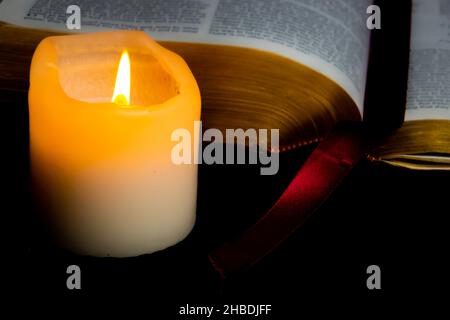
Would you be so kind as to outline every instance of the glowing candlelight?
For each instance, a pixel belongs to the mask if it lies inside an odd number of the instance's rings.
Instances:
[[[126,105],[126,106],[130,105],[130,61],[129,56],[127,50],[124,50],[121,56],[117,73],[112,101],[113,102],[120,105]]]

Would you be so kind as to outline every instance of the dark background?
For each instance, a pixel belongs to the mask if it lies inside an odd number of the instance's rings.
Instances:
[[[221,280],[207,261],[207,254],[213,248],[241,232],[272,206],[314,147],[303,148],[282,154],[279,174],[275,176],[260,176],[258,166],[199,166],[198,219],[194,230],[186,240],[171,248],[151,255],[124,259],[83,257],[58,249],[48,240],[44,230],[40,225],[30,199],[28,139],[28,114],[26,92],[3,89],[0,97],[5,144],[3,157],[8,162],[4,167],[3,244],[6,258],[3,263],[9,268],[3,279],[11,285],[8,295],[24,300],[53,296],[70,300],[76,297],[101,298],[107,296],[128,298],[136,296],[146,299],[145,306],[150,314],[163,311],[165,318],[174,318],[180,307],[188,303],[197,305],[242,303],[272,304],[273,318],[279,318],[283,315],[301,315],[303,307],[312,303],[321,303],[318,313],[334,302],[339,302],[342,307],[352,309],[361,303],[371,311],[396,303],[402,298],[422,299],[436,294],[443,288],[446,276],[449,236],[444,220],[450,211],[448,185],[450,181],[450,174],[445,172],[418,172],[364,161],[358,165],[344,182],[304,227],[258,265],[240,275],[225,281]],[[385,72],[378,70],[371,80],[378,88],[370,88],[373,100],[387,112],[399,104],[401,92],[388,85],[401,79],[391,75],[392,70],[399,70],[399,62],[386,54],[386,50],[395,49],[395,41],[391,38],[384,40],[376,66],[384,68]],[[82,273],[82,290],[69,291],[66,287],[66,267],[72,264],[80,265]],[[369,291],[366,286],[366,268],[373,263],[381,267],[381,290]],[[371,118],[380,121],[379,129],[391,127],[393,123],[384,123],[380,117],[372,114]]]
[[[101,298],[107,295],[122,297],[139,296],[148,300],[146,306],[153,312],[160,311],[174,316],[180,306],[187,303],[244,303],[273,304],[274,314],[299,314],[299,307],[309,301],[331,302],[340,301],[348,304],[365,302],[374,308],[407,297],[419,298],[437,293],[446,277],[449,239],[445,219],[449,212],[448,189],[450,174],[443,172],[418,172],[365,161],[360,163],[326,203],[307,223],[303,228],[254,268],[232,279],[222,281],[208,264],[207,254],[210,249],[244,230],[271,206],[310,153],[314,146],[282,154],[279,174],[275,176],[260,176],[258,166],[199,166],[198,219],[194,230],[186,240],[171,248],[151,255],[124,259],[83,257],[60,250],[47,241],[44,229],[40,227],[30,200],[28,177],[28,128],[26,99],[22,97],[22,103],[8,107],[6,126],[8,130],[7,140],[14,142],[6,154],[14,162],[9,165],[4,183],[7,189],[3,215],[8,218],[3,226],[7,238],[3,245],[13,250],[8,263],[14,269],[5,280],[13,282],[13,289],[21,299],[51,296],[70,299],[74,296]],[[70,291],[66,289],[66,267],[72,264],[80,265],[82,272],[82,291]],[[381,267],[381,291],[369,291],[366,286],[366,269],[371,263]]]

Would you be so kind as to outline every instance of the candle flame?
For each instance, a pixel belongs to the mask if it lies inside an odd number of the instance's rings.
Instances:
[[[112,101],[113,102],[119,105],[126,106],[130,105],[130,61],[129,56],[127,50],[124,50],[121,56],[117,73]]]

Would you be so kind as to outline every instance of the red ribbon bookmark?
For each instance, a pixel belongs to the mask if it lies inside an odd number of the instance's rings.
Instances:
[[[318,145],[273,207],[252,226],[237,238],[213,250],[209,256],[209,260],[215,269],[223,278],[247,269],[259,261],[273,250],[283,241],[299,228],[304,225],[306,220],[319,208],[358,162],[364,157],[368,147],[362,129],[353,127],[342,128],[337,129]]]

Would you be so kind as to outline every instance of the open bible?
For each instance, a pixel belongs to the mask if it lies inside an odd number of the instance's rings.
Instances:
[[[143,30],[185,59],[196,77],[201,91],[203,105],[202,118],[205,128],[253,128],[280,129],[280,151],[287,150],[319,141],[340,121],[364,121],[364,102],[371,37],[371,33],[366,24],[367,8],[372,4],[372,0],[196,0],[108,1],[4,0],[0,5],[0,20],[4,22],[0,27],[2,47],[15,46],[32,54],[32,49],[43,37],[60,32],[90,32],[115,28]],[[410,63],[406,109],[404,125],[372,154],[372,158],[392,164],[418,169],[450,169],[450,0],[415,0],[413,4]],[[77,4],[81,10],[81,30],[67,30],[67,6]],[[0,58],[0,65],[14,69],[14,50],[4,50]],[[25,82],[12,76],[10,89],[19,90]]]

